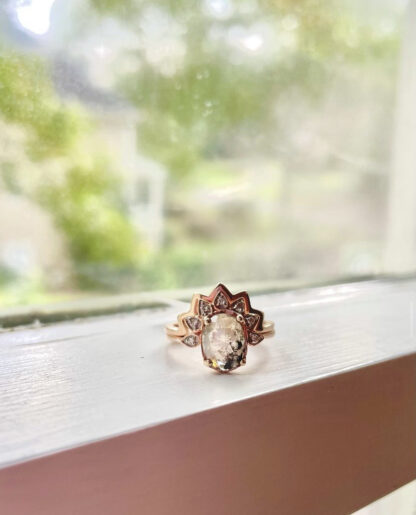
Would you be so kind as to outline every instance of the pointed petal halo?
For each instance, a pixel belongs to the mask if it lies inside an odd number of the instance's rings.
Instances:
[[[200,319],[198,317],[194,316],[188,316],[190,317],[186,317],[185,320],[187,324],[192,331],[199,331],[202,327],[202,323]]]
[[[203,300],[200,300],[199,303],[199,313],[203,316],[208,316],[212,315],[213,311],[212,305],[209,303]]]
[[[246,306],[243,298],[240,298],[231,305],[233,306],[231,306],[234,311],[240,314],[244,314],[245,310],[246,310]]]
[[[199,341],[198,337],[195,335],[189,335],[182,339],[182,342],[186,345],[190,347],[194,347],[198,345]]]
[[[246,324],[249,329],[253,329],[256,325],[260,317],[256,314],[250,313],[245,317]]]
[[[178,322],[174,324],[167,324],[166,330],[169,337],[190,347],[201,346],[204,362],[210,367],[222,372],[228,372],[237,368],[245,363],[248,345],[258,345],[265,337],[273,335],[273,322],[268,322],[263,327],[263,313],[252,307],[247,292],[231,293],[226,286],[219,283],[209,295],[194,294],[189,311],[178,315]]]
[[[225,309],[228,307],[229,303],[224,293],[220,291],[217,295],[214,301],[214,304],[216,308],[221,309]]]
[[[261,342],[264,338],[262,335],[253,332],[253,333],[250,334],[249,339],[249,343],[252,345],[256,345]]]

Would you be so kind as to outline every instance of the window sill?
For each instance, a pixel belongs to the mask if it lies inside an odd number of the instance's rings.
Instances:
[[[415,323],[416,280],[393,283],[376,281],[258,296],[254,302],[277,326],[276,337],[249,351],[247,366],[232,375],[218,375],[204,367],[198,350],[167,344],[161,327],[176,316],[177,308],[169,307],[145,313],[128,313],[0,334],[0,468],[1,513],[135,513],[171,513],[173,504],[177,513],[206,514],[215,506],[218,513],[269,513],[304,513],[325,514],[350,513],[416,478],[416,348]]]

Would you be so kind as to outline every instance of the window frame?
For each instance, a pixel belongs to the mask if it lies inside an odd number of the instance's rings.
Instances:
[[[371,281],[256,296],[256,302],[278,326],[274,341],[252,350],[248,359],[261,360],[246,372],[220,376],[196,363],[184,363],[183,352],[196,350],[166,344],[162,325],[171,319],[183,303],[174,300],[168,307],[9,331],[0,333],[1,373],[0,408],[5,416],[0,418],[0,492],[0,508],[3,513],[115,513],[128,513],[140,509],[145,513],[167,513],[174,504],[181,513],[207,513],[213,506],[207,493],[220,485],[222,507],[248,513],[254,504],[282,513],[351,513],[416,478],[416,357],[415,332],[416,280],[400,281]],[[237,477],[242,482],[235,490],[228,488]]]

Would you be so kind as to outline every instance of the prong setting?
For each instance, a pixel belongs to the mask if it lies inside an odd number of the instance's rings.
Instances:
[[[242,314],[238,314],[236,317],[236,318],[238,322],[243,324],[244,322],[245,324],[245,320],[243,315]]]

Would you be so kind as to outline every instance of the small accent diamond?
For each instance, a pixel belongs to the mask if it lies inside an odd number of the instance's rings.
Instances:
[[[188,317],[185,319],[188,326],[189,326],[191,330],[196,331],[200,330],[202,326],[201,320],[197,317]]]
[[[251,333],[249,339],[249,343],[253,345],[257,345],[259,343],[263,340],[263,336],[257,333]]]
[[[213,312],[212,305],[207,302],[203,300],[200,300],[199,305],[199,311],[202,316],[210,316],[212,313]]]
[[[221,291],[216,297],[214,303],[216,307],[220,309],[224,309],[228,307],[228,303],[227,299],[223,293]]]
[[[194,335],[190,335],[182,339],[182,342],[186,345],[190,347],[193,347],[197,345],[198,343],[198,337]]]
[[[243,298],[241,298],[232,304],[232,309],[237,312],[237,313],[242,314],[245,312],[245,303]]]
[[[245,318],[246,324],[249,329],[250,329],[254,328],[259,318],[260,317],[256,314],[248,314]]]

